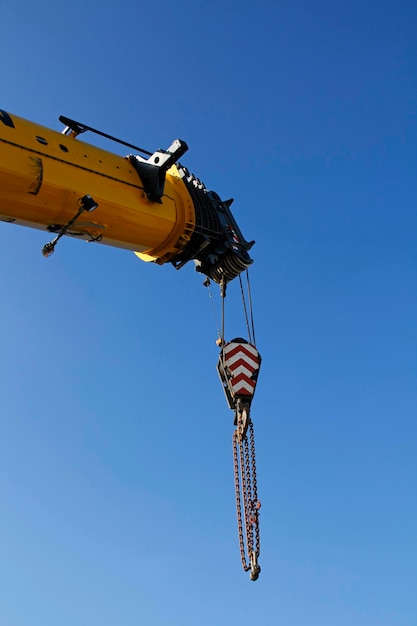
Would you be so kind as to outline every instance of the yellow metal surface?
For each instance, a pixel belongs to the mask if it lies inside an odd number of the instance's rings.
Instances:
[[[0,220],[45,230],[52,225],[66,225],[79,210],[79,199],[89,194],[99,206],[95,211],[82,213],[68,232],[74,236],[136,251],[143,260],[150,260],[162,263],[168,261],[184,248],[194,230],[195,220],[194,207],[190,196],[178,173],[176,166],[172,166],[167,175],[161,204],[149,201],[145,193],[139,175],[127,159],[71,137],[35,124],[13,115],[0,112]]]

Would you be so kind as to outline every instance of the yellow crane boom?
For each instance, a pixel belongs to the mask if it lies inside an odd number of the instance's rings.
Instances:
[[[244,307],[251,343],[239,337],[227,343],[224,336],[224,301],[227,283],[246,270],[252,262],[248,252],[254,243],[245,240],[230,210],[232,200],[224,201],[214,192],[210,191],[177,160],[189,149],[183,141],[175,140],[168,149],[150,153],[68,118],[61,117],[60,121],[65,125],[62,134],[0,110],[0,221],[46,230],[55,237],[41,249],[45,257],[51,255],[62,236],[70,236],[132,250],[142,259],[160,264],[170,262],[178,269],[191,260],[195,261],[196,269],[219,284],[222,301],[222,331],[217,342],[220,348],[218,372],[230,408],[235,411],[233,444],[235,484],[239,540],[242,564],[252,580],[257,580],[260,572],[259,512],[253,427],[250,411],[261,361],[255,345],[253,318],[250,325],[245,302]],[[133,154],[123,157],[79,140],[77,136],[88,131],[106,137],[145,155]]]
[[[146,158],[136,154],[123,157],[79,140],[78,136],[83,132],[92,131],[110,138],[110,136],[67,118],[60,118],[66,125],[61,134],[0,109],[0,220],[46,230],[60,237],[66,235],[135,251],[141,259],[162,264],[170,261],[177,269],[190,260],[195,260],[198,270],[218,282],[228,282],[249,266],[251,262],[248,252],[253,243],[244,239],[230,211],[231,201],[223,202],[218,195],[207,190],[202,183],[177,162],[188,148],[186,144],[178,139],[166,150],[158,150]],[[54,250],[55,243],[44,249],[45,257]]]

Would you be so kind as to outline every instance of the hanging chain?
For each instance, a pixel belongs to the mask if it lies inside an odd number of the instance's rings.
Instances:
[[[254,550],[257,557],[260,555],[260,543],[259,520],[259,512],[261,507],[261,503],[258,499],[257,486],[256,463],[255,450],[254,429],[252,420],[249,424],[250,442],[251,465],[252,475],[253,498],[252,503],[252,511],[255,539],[255,545]]]
[[[232,437],[237,522],[239,543],[242,566],[245,572],[250,570],[250,578],[254,581],[258,579],[261,569],[258,563],[260,552],[259,513],[261,505],[258,499],[254,433],[254,428],[249,413],[251,400],[235,394],[230,389],[227,382],[230,372],[227,367],[224,347],[231,344],[225,344],[225,300],[227,283],[223,277],[220,283],[221,311],[220,328],[214,309],[210,287],[210,280],[206,279],[204,285],[209,288],[209,295],[212,302],[218,337],[216,342],[221,350],[218,368],[224,388],[229,390],[228,402],[230,407],[235,409],[235,421],[236,429]],[[248,300],[247,306],[241,277],[239,277],[244,313],[249,340],[254,345],[248,344],[256,351],[259,370],[260,358],[255,348],[255,335],[252,305],[248,272],[246,271]]]
[[[243,571],[251,571],[250,580],[257,580],[260,572],[258,561],[260,554],[259,511],[261,506],[257,494],[256,462],[253,423],[248,416],[249,439],[247,433],[243,433],[243,415],[242,411],[237,411],[237,427],[233,434],[233,447],[234,469],[236,504],[239,542]],[[242,518],[242,507],[243,511],[244,525]],[[244,535],[243,525],[245,529]]]
[[[246,562],[246,557],[244,539],[242,521],[242,514],[240,492],[240,476],[238,454],[239,443],[237,429],[233,434],[233,445],[234,467],[235,488],[236,500],[236,506],[238,530],[239,543],[241,556],[242,565],[244,570],[248,571],[250,567]]]

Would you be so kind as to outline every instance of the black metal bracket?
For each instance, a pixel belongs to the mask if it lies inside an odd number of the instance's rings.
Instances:
[[[158,150],[147,159],[141,157],[136,155],[129,155],[128,158],[138,173],[143,183],[144,189],[147,196],[151,201],[160,203],[164,192],[165,179],[167,170],[188,150],[187,143],[178,139],[171,144],[167,150]]]

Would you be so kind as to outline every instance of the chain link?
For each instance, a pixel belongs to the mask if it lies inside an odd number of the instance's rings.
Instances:
[[[243,418],[241,411],[237,411],[237,425],[233,437],[234,478],[235,482],[236,505],[239,542],[243,571],[251,570],[251,579],[256,580],[260,571],[257,561],[260,554],[259,514],[260,504],[257,493],[257,483],[255,449],[253,424],[251,419],[247,417],[249,425],[249,438],[242,428]],[[242,499],[243,507],[244,525],[242,518]],[[243,530],[245,526],[245,537]]]
[[[237,430],[233,434],[233,445],[234,467],[235,488],[236,500],[236,506],[238,529],[238,534],[242,565],[244,571],[248,571],[250,567],[246,561],[245,549],[243,531],[242,518],[241,495],[240,478],[239,457],[238,459],[239,438]]]
[[[255,451],[255,447],[254,430],[253,423],[251,420],[249,425],[250,439],[251,458],[252,478],[253,493],[252,508],[252,512],[255,520],[254,524],[255,528],[255,554],[259,559],[260,553],[260,542],[259,519],[259,512],[261,507],[261,503],[258,499],[257,486],[256,461]]]

